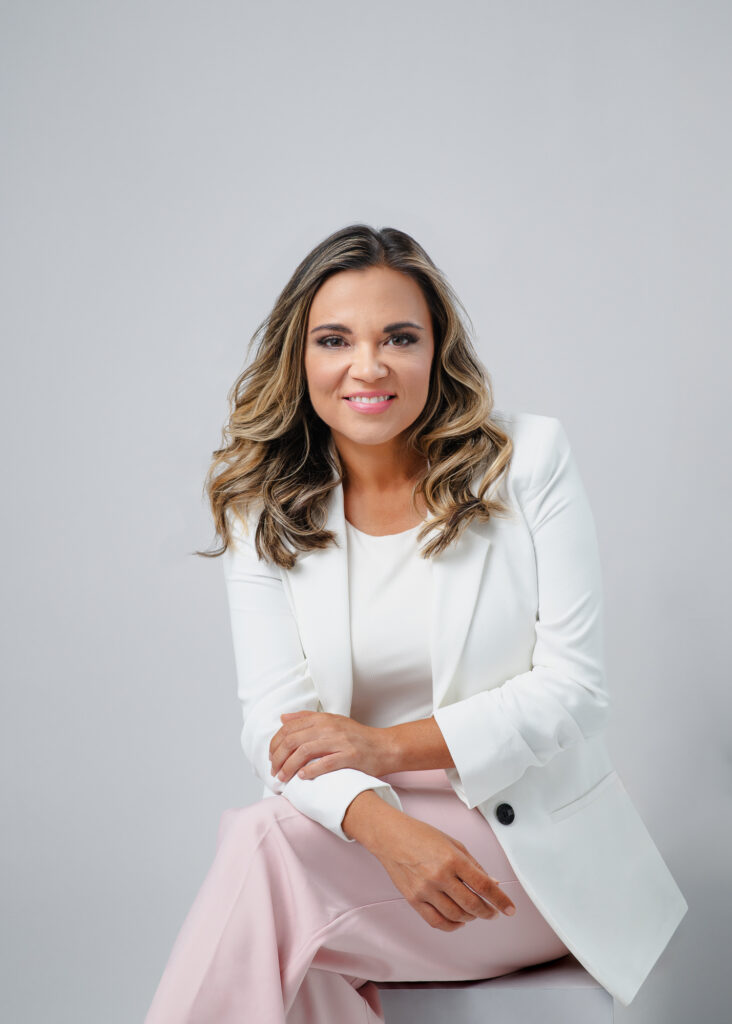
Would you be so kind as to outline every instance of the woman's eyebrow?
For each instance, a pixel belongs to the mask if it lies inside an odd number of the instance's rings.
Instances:
[[[411,327],[420,330],[425,329],[420,325],[410,321],[401,321],[386,325],[383,329],[383,333],[386,333],[407,327]],[[322,324],[312,329],[309,333],[311,334],[323,329],[332,330],[336,330],[343,333],[352,334],[351,329],[344,325],[336,323]]]

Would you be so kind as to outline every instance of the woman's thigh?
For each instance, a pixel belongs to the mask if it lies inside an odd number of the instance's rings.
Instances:
[[[412,908],[376,857],[357,842],[347,843],[291,807],[283,797],[260,801],[258,812],[278,825],[268,831],[270,842],[278,843],[277,862],[287,865],[288,884],[302,911],[295,915],[302,924],[290,938],[285,974],[294,981],[310,966],[378,981],[449,980],[491,977],[564,955],[567,949],[526,895],[492,829],[477,809],[468,809],[455,794],[444,771],[400,772],[385,777],[398,793],[405,813],[435,826],[462,843],[490,876],[497,880],[518,908],[511,918],[501,914],[489,920],[478,918],[449,933],[432,927]]]

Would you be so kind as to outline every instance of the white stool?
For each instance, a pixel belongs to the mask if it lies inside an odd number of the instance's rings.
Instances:
[[[488,980],[444,982],[378,982],[386,1024],[518,1024],[613,1024],[613,998],[584,968],[573,955],[569,954],[548,963],[532,966]]]

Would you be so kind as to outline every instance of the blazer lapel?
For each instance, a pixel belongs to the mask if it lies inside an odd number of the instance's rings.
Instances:
[[[445,703],[452,683],[461,684],[454,677],[473,616],[491,542],[487,532],[487,524],[471,523],[454,543],[432,559],[432,596],[431,649],[434,709]]]
[[[350,714],[353,684],[351,654],[346,527],[342,483],[329,494],[327,527],[335,532],[336,545],[300,554],[292,570],[282,570],[289,583],[302,643],[312,678],[325,711],[346,715]],[[467,635],[480,586],[491,541],[486,531],[487,524],[470,524],[456,542],[432,559],[431,663],[434,708],[439,707],[447,697]]]

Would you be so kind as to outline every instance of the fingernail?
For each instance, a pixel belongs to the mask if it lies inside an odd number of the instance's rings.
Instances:
[[[506,908],[505,913],[506,915],[511,916],[515,914],[515,906],[511,906]]]

